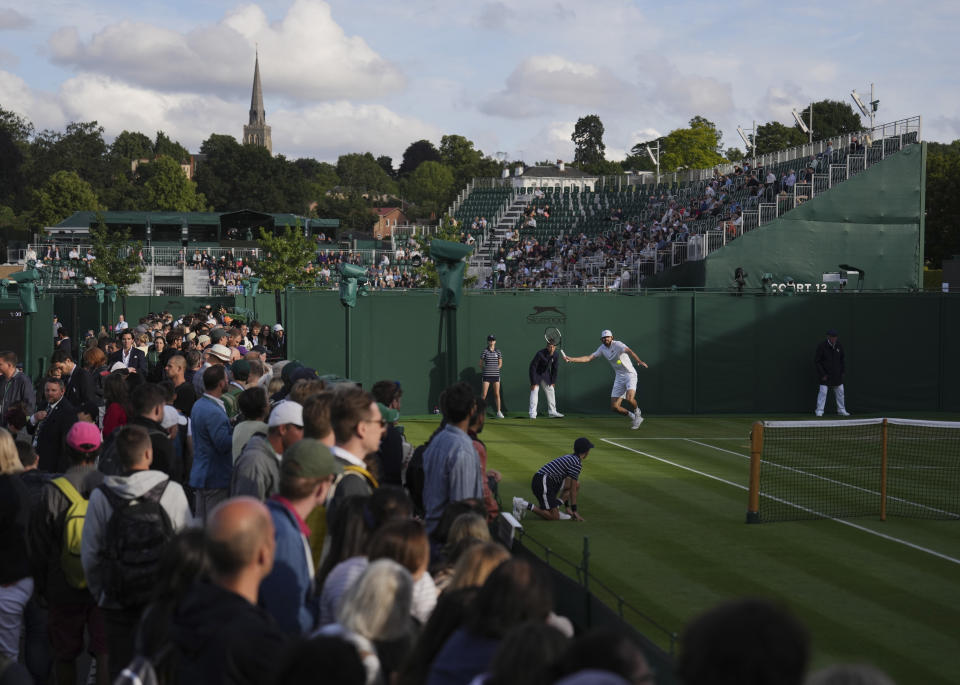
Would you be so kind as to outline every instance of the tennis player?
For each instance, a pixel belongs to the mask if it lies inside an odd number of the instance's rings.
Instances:
[[[482,386],[481,391],[481,398],[485,400],[488,392],[492,386],[494,402],[496,409],[496,416],[501,419],[505,418],[501,409],[500,382],[500,371],[502,367],[502,353],[496,349],[496,335],[490,334],[487,338],[487,347],[482,351],[480,361]]]
[[[611,409],[615,412],[629,417],[632,423],[631,428],[636,430],[642,424],[643,420],[635,398],[637,383],[637,374],[636,370],[631,362],[631,358],[646,369],[650,367],[643,361],[623,342],[614,340],[612,333],[608,328],[601,332],[601,345],[590,355],[575,357],[564,356],[564,361],[572,363],[587,363],[601,356],[607,359],[613,368],[615,376],[611,394]],[[633,412],[622,406],[624,398],[628,405],[632,405]]]
[[[547,520],[569,520],[584,521],[578,512],[577,499],[580,485],[579,478],[584,461],[594,446],[585,436],[575,440],[573,453],[562,456],[549,462],[540,468],[533,477],[531,485],[536,502],[531,503],[521,497],[513,497],[513,516],[519,520],[523,518],[528,510]],[[562,505],[567,511],[560,511]]]
[[[547,400],[548,416],[552,418],[562,418],[563,414],[559,413],[556,406],[555,388],[558,372],[559,355],[555,344],[548,342],[545,348],[538,351],[531,361],[529,368],[530,389],[529,412],[529,417],[534,420],[537,416],[540,389],[542,388]]]

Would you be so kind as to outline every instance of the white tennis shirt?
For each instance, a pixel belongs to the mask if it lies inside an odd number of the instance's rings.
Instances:
[[[622,341],[614,340],[609,347],[601,344],[593,354],[594,357],[604,357],[611,365],[616,374],[636,374],[636,371],[629,356],[626,351],[627,347]]]

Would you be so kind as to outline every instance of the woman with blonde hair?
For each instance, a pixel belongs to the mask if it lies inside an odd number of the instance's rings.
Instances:
[[[0,474],[7,475],[14,475],[20,473],[25,469],[20,461],[17,449],[13,438],[8,431],[0,431]]]
[[[490,574],[502,563],[511,557],[508,549],[497,543],[487,542],[473,545],[462,554],[454,566],[452,576],[446,587],[446,591],[452,591],[465,588],[482,586]]]
[[[17,474],[23,471],[14,441],[8,431],[0,431],[0,661],[8,660],[14,663],[18,660],[25,605],[34,592],[34,583],[27,557],[26,529],[30,502],[26,488]]]

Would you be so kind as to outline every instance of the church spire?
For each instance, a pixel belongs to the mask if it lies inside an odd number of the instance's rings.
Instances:
[[[271,126],[266,125],[262,88],[259,69],[259,56],[257,51],[256,55],[251,103],[249,114],[249,124],[243,127],[243,144],[250,144],[265,148],[272,154]]]
[[[259,67],[259,59],[257,54],[255,60],[255,65],[251,104],[249,115],[249,123],[251,126],[256,125],[265,125],[265,113],[263,103],[263,98]]]

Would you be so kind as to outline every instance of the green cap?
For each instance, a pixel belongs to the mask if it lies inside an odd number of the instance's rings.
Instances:
[[[390,408],[379,402],[376,402],[382,417],[387,423],[395,423],[399,418],[399,411],[395,409]]]
[[[343,473],[343,467],[334,457],[329,448],[318,440],[311,438],[305,438],[290,446],[283,454],[281,468],[284,473],[306,478],[322,478],[330,475]]]
[[[250,362],[244,359],[240,359],[232,363],[231,368],[233,375],[236,380],[246,380],[248,379],[251,368]]]

